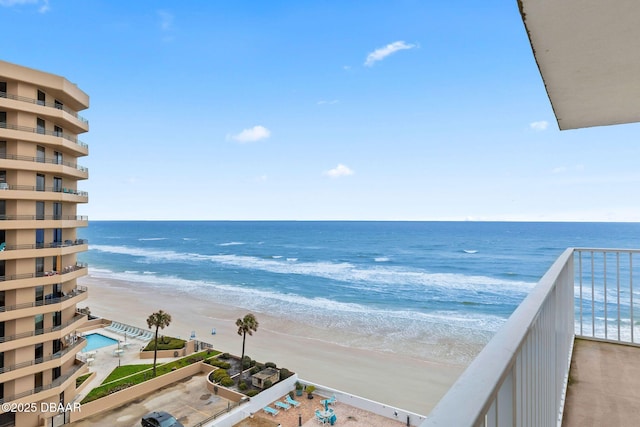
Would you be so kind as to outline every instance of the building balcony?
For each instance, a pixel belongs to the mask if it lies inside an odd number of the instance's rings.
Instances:
[[[42,158],[3,153],[5,154],[0,154],[0,168],[8,170],[14,169],[17,170],[30,170],[36,172],[42,172],[49,173],[77,180],[87,179],[89,173],[88,168],[81,166],[74,162],[65,161],[55,158]]]
[[[10,402],[17,403],[26,403],[42,401],[59,395],[61,391],[68,387],[80,376],[88,370],[85,363],[76,359],[73,366],[64,374],[47,385],[42,386],[1,398],[0,403],[6,403]]]
[[[88,217],[75,215],[0,215],[0,230],[33,229],[71,228],[88,227]],[[58,247],[71,246],[65,244]]]
[[[0,291],[5,290],[16,289],[67,282],[86,275],[88,270],[87,264],[83,263],[78,263],[64,267],[61,271],[48,271],[0,276]]]
[[[573,397],[567,398],[571,363],[577,338],[597,345],[624,348],[626,353],[634,353],[640,359],[640,326],[635,319],[640,319],[640,309],[634,299],[638,293],[638,273],[633,271],[634,259],[640,257],[640,250],[596,249],[589,248],[577,249],[569,248],[560,256],[493,338],[474,360],[420,426],[562,426],[566,408],[575,407],[570,403],[581,390],[572,386]],[[640,402],[630,397],[621,401],[622,393],[612,393],[613,389],[624,386],[628,389],[637,390],[640,380],[621,380],[613,385],[593,384],[592,388],[598,389],[600,398],[609,400],[596,402],[592,395],[588,400],[590,404],[581,407],[582,414],[574,419],[589,420],[592,425],[618,425],[611,419],[606,417],[595,422],[597,415],[583,412],[600,406],[600,412],[612,411],[635,416],[640,412]],[[605,368],[615,372],[640,372],[640,363],[631,369],[609,349],[597,350],[607,362],[600,362],[596,372],[581,372],[582,382],[595,380]],[[617,415],[617,419],[624,419],[625,415]]]
[[[87,132],[89,125],[88,120],[83,117],[76,112],[64,105],[55,102],[53,103],[40,101],[36,99],[20,96],[5,92],[0,92],[0,104],[14,110],[27,111],[56,120],[60,123],[64,123],[68,127],[72,127],[76,133]]]
[[[87,319],[87,315],[76,314],[73,318],[57,326],[30,331],[20,333],[3,337],[0,337],[0,351],[2,352],[13,349],[56,339],[61,339],[65,336],[71,334],[85,323]]]
[[[81,252],[88,250],[88,241],[84,239],[77,239],[75,240],[66,240],[62,242],[39,243],[33,244],[11,245],[5,245],[3,250],[0,251],[0,260],[5,260],[30,258],[56,256],[61,255],[66,255]],[[7,229],[1,226],[0,229]],[[54,228],[52,227],[41,227],[44,228]]]
[[[64,187],[45,187],[22,185],[16,185],[5,183],[0,183],[0,191],[11,191],[3,198],[7,199],[49,201],[56,201],[82,203],[88,203],[88,193],[86,192]]]
[[[0,321],[6,321],[17,318],[31,317],[35,315],[57,311],[62,311],[88,298],[87,288],[83,286],[78,286],[65,295],[53,298],[46,298],[41,301],[35,301],[14,305],[0,307]]]
[[[80,350],[86,346],[86,339],[78,337],[73,344],[56,353],[40,358],[26,361],[16,364],[0,368],[0,381],[4,383],[24,376],[33,374],[62,365],[75,358],[75,356]]]
[[[84,156],[88,155],[88,145],[80,140],[74,135],[61,132],[23,126],[4,122],[0,122],[0,137],[8,139],[24,140],[43,145],[48,145],[54,147],[63,147],[72,152],[77,156]]]

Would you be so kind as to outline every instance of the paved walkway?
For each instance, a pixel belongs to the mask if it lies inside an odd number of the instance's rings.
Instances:
[[[602,426],[633,427],[640,425],[640,348],[631,346],[576,339],[573,353],[570,384],[568,388],[562,427],[598,427]]]

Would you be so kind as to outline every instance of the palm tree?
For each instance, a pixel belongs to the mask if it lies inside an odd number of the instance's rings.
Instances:
[[[149,329],[155,326],[155,340],[154,351],[153,372],[153,376],[156,377],[156,366],[158,343],[158,330],[163,329],[169,325],[171,321],[171,315],[167,313],[162,310],[159,310],[148,317],[147,322]]]
[[[235,325],[239,327],[237,333],[243,337],[242,352],[241,360],[240,365],[240,373],[238,381],[238,385],[240,384],[242,377],[244,359],[245,351],[245,342],[247,333],[252,336],[253,331],[257,331],[259,324],[256,318],[253,314],[250,313],[246,315],[242,319],[238,318]]]

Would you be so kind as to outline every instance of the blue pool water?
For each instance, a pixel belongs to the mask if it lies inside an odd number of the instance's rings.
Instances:
[[[118,343],[118,341],[116,340],[98,333],[93,333],[85,336],[88,345],[84,348],[83,352],[92,351],[104,347]]]

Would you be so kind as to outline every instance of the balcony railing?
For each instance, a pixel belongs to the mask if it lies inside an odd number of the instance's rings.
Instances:
[[[57,387],[61,385],[75,374],[82,368],[84,367],[84,363],[80,361],[76,360],[76,362],[72,368],[65,374],[55,379],[52,383],[29,390],[10,396],[5,397],[0,399],[0,403],[11,402],[18,399]]]
[[[5,98],[40,105],[57,109],[62,110],[76,118],[84,123],[88,124],[88,120],[81,116],[76,112],[65,106],[61,104],[57,103],[44,102],[36,99],[10,94],[6,92],[0,92],[0,98]]]
[[[640,250],[602,249],[581,248],[565,250],[536,286],[433,410],[420,426],[557,426],[561,424],[574,338],[579,337],[603,341],[635,345],[640,345],[640,325],[636,325],[640,309],[635,309],[634,295],[639,291],[633,283],[640,283],[640,272],[633,270],[634,258],[639,256]]]
[[[61,274],[66,274],[74,272],[78,270],[87,268],[88,267],[86,263],[77,263],[77,264],[65,267],[63,269],[61,272],[53,271],[47,271],[31,273],[25,273],[21,274],[0,276],[0,282],[14,280],[27,279],[32,278],[49,276]]]
[[[9,220],[7,221],[14,220],[56,220],[79,221],[87,221],[89,216],[65,215],[0,215],[0,221]]]
[[[5,251],[18,250],[41,249],[54,248],[59,248],[75,246],[88,244],[88,240],[84,239],[76,239],[75,241],[67,240],[63,242],[38,243],[34,244],[10,245],[6,245],[4,248]]]
[[[0,312],[10,311],[36,307],[50,305],[60,303],[75,297],[86,292],[87,292],[87,287],[82,286],[78,286],[68,293],[66,295],[54,298],[46,298],[40,301],[36,301],[19,304],[15,305],[7,306],[0,306]]]
[[[65,161],[55,158],[41,158],[29,156],[15,155],[14,154],[0,153],[0,159],[13,160],[41,163],[67,166],[82,172],[88,172],[88,168],[79,165],[75,163]]]
[[[85,143],[79,140],[76,136],[62,132],[56,131],[52,131],[40,128],[34,128],[25,126],[21,126],[4,122],[0,122],[0,129],[7,129],[40,134],[45,135],[53,136],[62,138],[74,143],[84,148],[88,148],[88,144]]]
[[[36,186],[16,185],[12,185],[5,183],[0,183],[0,190],[10,190],[29,191],[52,192],[70,194],[76,195],[84,197],[88,197],[88,192],[62,187],[44,187]]]
[[[41,335],[52,332],[58,331],[79,321],[87,317],[84,315],[76,314],[73,318],[66,322],[60,325],[48,328],[34,330],[21,333],[10,336],[0,337],[0,343],[12,341],[19,339],[26,338],[34,336]]]
[[[31,366],[43,363],[60,358],[72,351],[86,341],[84,338],[78,337],[75,343],[58,352],[48,356],[40,358],[19,363],[19,364],[12,365],[0,368],[0,374]]]

